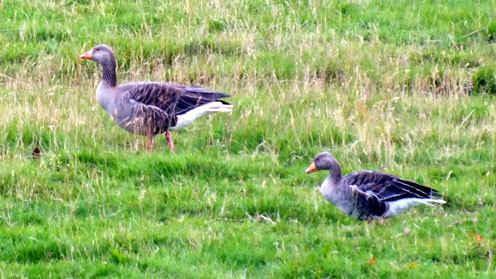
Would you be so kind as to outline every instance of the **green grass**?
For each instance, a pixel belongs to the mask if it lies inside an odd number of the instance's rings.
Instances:
[[[0,248],[0,278],[494,278],[496,245],[496,103],[493,96],[496,26],[494,1],[269,1],[138,1],[0,1]],[[141,137],[129,134],[115,125],[95,100],[95,92],[101,73],[96,64],[77,58],[99,42],[113,46],[119,63],[119,82],[154,80],[202,86],[232,94],[233,114],[206,117],[175,136],[178,154],[169,153],[164,137],[157,138],[153,153],[146,152]],[[444,194],[448,203],[442,207],[419,207],[380,225],[351,219],[326,202],[314,188],[327,176],[324,172],[308,176],[303,171],[318,151],[330,150],[342,164],[345,173],[365,169],[383,170],[434,187]],[[39,145],[44,153],[40,159],[33,159],[30,152]]]

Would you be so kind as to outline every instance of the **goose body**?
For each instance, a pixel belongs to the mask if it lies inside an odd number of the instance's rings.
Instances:
[[[97,89],[96,96],[99,103],[103,108],[121,128],[136,134],[147,136],[147,148],[151,149],[154,137],[158,134],[165,133],[171,149],[175,150],[169,130],[178,130],[188,126],[200,117],[217,112],[228,112],[232,111],[232,105],[219,99],[230,97],[230,95],[216,92],[199,87],[187,86],[164,82],[142,82],[130,83],[117,86],[116,77],[116,62],[112,49],[105,45],[99,45],[81,56],[81,58],[93,60],[102,66],[102,80]]]
[[[339,208],[345,213],[361,220],[366,220],[393,217],[410,208],[420,205],[431,205],[435,203],[443,204],[445,201],[435,197],[441,197],[438,191],[426,186],[421,185],[415,182],[402,179],[396,176],[374,171],[367,171],[357,172],[344,176],[341,173],[341,168],[338,162],[331,154],[325,152],[316,156],[315,160],[306,171],[309,174],[315,171],[322,170],[329,170],[330,174],[321,185],[320,191],[327,200]]]

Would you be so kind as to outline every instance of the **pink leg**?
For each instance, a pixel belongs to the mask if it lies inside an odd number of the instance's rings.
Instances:
[[[167,131],[165,134],[168,144],[170,148],[173,152],[176,152],[176,149],[173,142],[171,134]]]
[[[149,151],[153,150],[152,149],[153,141],[155,136],[153,135],[148,135],[147,138],[146,143],[146,147],[148,150]]]

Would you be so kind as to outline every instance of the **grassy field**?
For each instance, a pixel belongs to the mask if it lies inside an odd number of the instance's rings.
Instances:
[[[495,64],[496,3],[492,1],[449,0],[329,1],[230,0],[198,1],[0,1],[0,232],[0,278],[496,278],[496,100],[486,91],[473,88],[475,77]],[[97,64],[79,59],[79,55],[99,43],[111,45],[117,54],[119,83],[144,80],[166,81],[202,86],[233,95],[234,113],[206,117],[175,136],[177,155],[169,152],[164,137],[158,137],[152,153],[144,151],[144,138],[130,134],[116,126],[94,99],[101,72]],[[331,151],[342,164],[344,173],[365,169],[381,170],[434,187],[444,194],[448,203],[442,207],[420,207],[382,224],[362,222],[347,217],[329,203],[314,189],[327,174],[305,175],[304,170],[317,152]],[[30,152],[39,145],[44,155],[34,160]]]

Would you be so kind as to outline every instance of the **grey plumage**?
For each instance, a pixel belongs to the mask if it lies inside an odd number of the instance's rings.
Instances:
[[[105,45],[98,45],[88,52],[82,55],[81,58],[90,59],[102,65],[102,81],[97,90],[97,100],[119,126],[130,132],[148,136],[150,149],[153,142],[153,137],[158,134],[165,133],[172,129],[179,129],[188,125],[201,116],[219,111],[226,112],[231,111],[232,105],[219,99],[230,97],[230,95],[192,86],[186,86],[164,82],[144,82],[130,83],[117,86],[116,75],[116,62],[112,49]],[[171,149],[174,145],[169,142]]]
[[[441,199],[434,198],[442,196],[437,191],[429,187],[388,174],[374,171],[365,171],[352,173],[343,177],[341,174],[341,168],[338,162],[331,154],[325,152],[316,156],[314,161],[311,166],[307,169],[307,173],[311,173],[318,170],[329,170],[330,174],[323,182],[320,189],[324,197],[329,201],[341,209],[344,213],[362,220],[393,217],[407,209],[421,204],[440,203],[446,203]]]

